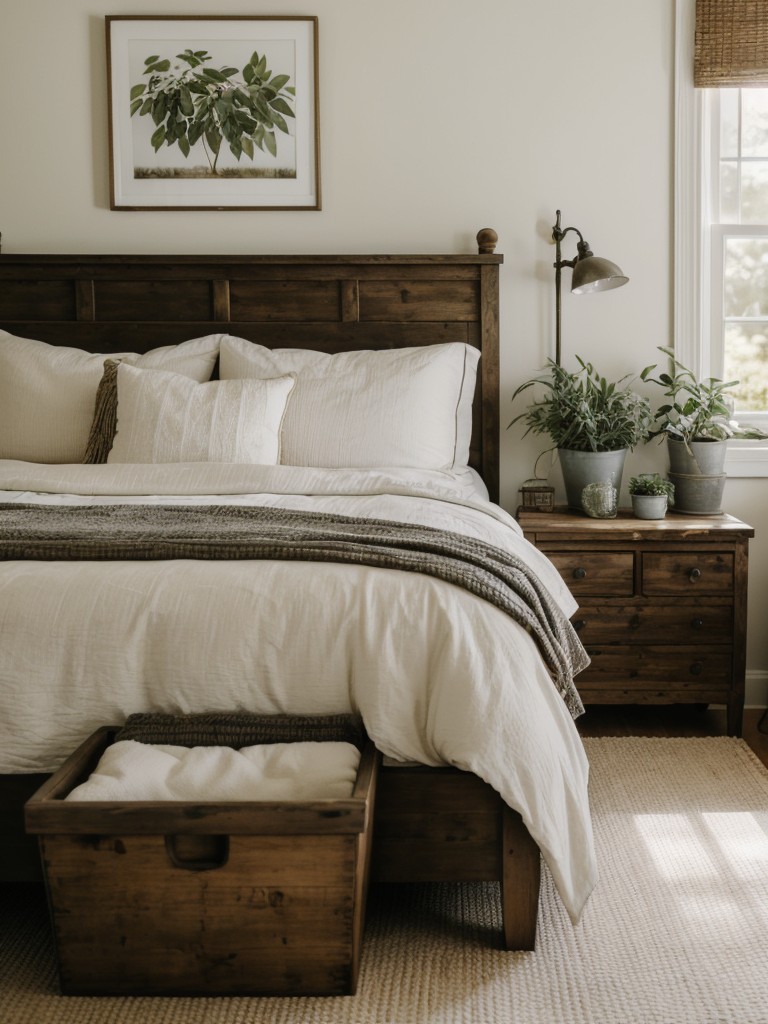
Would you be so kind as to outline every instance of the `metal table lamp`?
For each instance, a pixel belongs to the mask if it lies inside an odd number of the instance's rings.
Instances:
[[[563,267],[569,267],[573,270],[571,290],[575,295],[615,288],[627,283],[628,278],[616,264],[606,259],[595,256],[579,230],[574,227],[561,228],[561,211],[557,210],[552,236],[556,244],[555,278],[556,290],[556,352],[555,361],[558,366],[561,362],[561,272]],[[575,232],[579,238],[577,245],[577,257],[568,261],[561,258],[561,242],[569,231]]]

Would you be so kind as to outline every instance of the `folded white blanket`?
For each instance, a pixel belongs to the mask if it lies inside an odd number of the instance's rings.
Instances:
[[[225,747],[187,747],[171,745],[153,745],[128,740],[116,742],[106,749],[92,775],[68,794],[66,800],[119,802],[124,801],[302,801],[318,799],[345,799],[352,795],[361,753],[354,745],[344,742],[302,742],[267,744],[236,749]]]

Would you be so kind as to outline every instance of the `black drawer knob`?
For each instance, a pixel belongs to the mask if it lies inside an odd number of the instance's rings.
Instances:
[[[584,629],[587,623],[585,619],[581,618],[582,619],[577,619],[573,621],[573,626],[575,631],[579,632]]]
[[[691,624],[692,628],[698,630],[702,629],[704,625],[704,620],[700,617],[693,617]]]
[[[579,580],[583,579],[587,576],[587,571],[582,566],[573,570],[573,578]]]
[[[703,666],[702,662],[698,661],[693,663],[692,663],[689,670],[691,675],[697,676],[701,675],[703,670]]]
[[[700,579],[702,574],[700,569],[696,568],[689,569],[688,577],[691,582],[695,582]]]

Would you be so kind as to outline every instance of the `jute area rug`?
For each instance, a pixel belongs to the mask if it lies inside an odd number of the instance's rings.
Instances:
[[[611,738],[585,740],[592,767],[591,793],[601,878],[578,927],[571,927],[545,871],[536,953],[507,953],[500,949],[498,891],[494,885],[440,885],[373,889],[358,994],[347,998],[92,998],[59,996],[44,900],[24,886],[5,895],[0,922],[0,1020],[5,1024],[382,1024],[768,1024],[768,774],[743,741],[726,738],[686,739]]]

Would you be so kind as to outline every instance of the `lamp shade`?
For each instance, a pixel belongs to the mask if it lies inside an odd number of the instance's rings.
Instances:
[[[600,257],[590,255],[577,260],[573,269],[571,291],[576,294],[583,294],[617,288],[627,283],[629,279],[617,265],[611,261]]]

